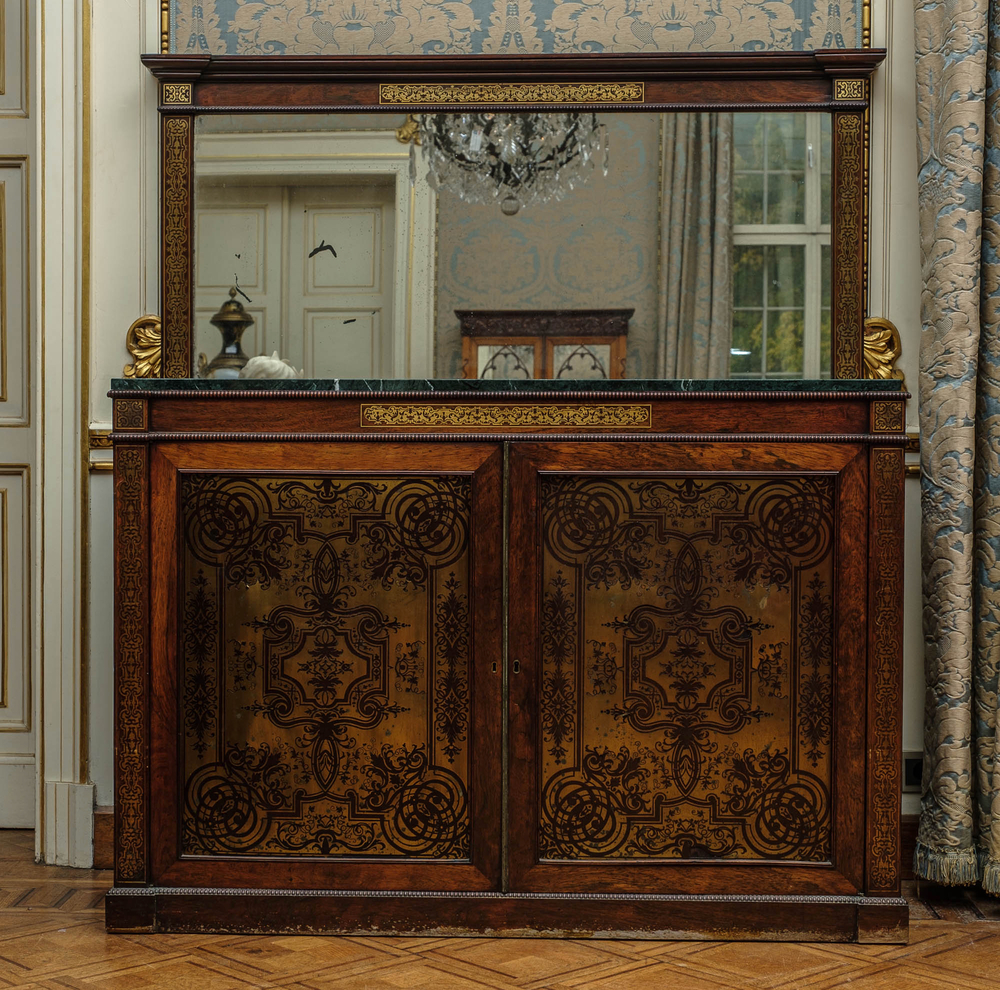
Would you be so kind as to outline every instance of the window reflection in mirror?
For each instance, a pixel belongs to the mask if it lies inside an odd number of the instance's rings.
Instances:
[[[491,185],[487,204],[466,203],[453,179],[429,180],[427,154],[396,135],[407,119],[395,114],[199,116],[195,137],[194,348],[204,370],[221,349],[220,322],[231,288],[250,322],[242,334],[242,351],[249,355],[277,353],[306,378],[520,377],[813,378],[830,376],[831,127],[827,113],[686,113],[601,113],[592,164],[575,172],[557,199],[511,204],[510,190]],[[214,375],[238,373],[223,361]]]

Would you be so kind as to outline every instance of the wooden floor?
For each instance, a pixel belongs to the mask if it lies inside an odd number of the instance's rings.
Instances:
[[[111,881],[110,873],[34,865],[30,832],[0,832],[0,990],[91,988],[95,990],[236,990],[280,987],[289,990],[464,990],[633,990],[728,990],[732,988],[780,988],[819,990],[844,986],[857,990],[995,989],[1000,986],[1000,900],[911,884],[906,892],[911,904],[911,938],[909,946],[488,939],[135,935],[107,935],[103,927],[103,895]]]

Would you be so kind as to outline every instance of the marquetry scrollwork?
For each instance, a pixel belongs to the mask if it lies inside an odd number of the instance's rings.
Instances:
[[[899,777],[901,770],[898,748],[900,717],[899,623],[898,610],[902,595],[902,536],[899,526],[899,507],[903,498],[903,454],[899,448],[875,448],[872,453],[872,470],[874,517],[873,538],[871,671],[869,677],[869,702],[873,716],[872,736],[869,747],[872,756],[870,805],[868,893],[893,893],[899,890],[898,836],[899,822]]]
[[[834,115],[835,142],[839,173],[838,197],[835,207],[834,242],[833,246],[837,319],[834,337],[834,376],[840,378],[856,378],[861,374],[862,356],[861,334],[862,322],[862,234],[865,208],[864,197],[865,182],[864,163],[864,122],[861,114],[841,113]]]
[[[836,78],[833,83],[833,100],[838,101],[855,101],[860,102],[866,100],[866,81],[862,78]]]
[[[828,478],[789,479],[595,478],[566,476],[541,480],[543,567],[540,724],[543,745],[539,842],[542,858],[772,858],[822,862],[830,857],[834,548],[834,483]]]
[[[387,404],[363,405],[361,409],[361,426],[366,427],[446,427],[487,429],[537,427],[648,428],[651,424],[651,406],[647,404],[592,403],[559,405],[538,403],[524,404],[506,403],[426,404]]]
[[[379,88],[380,103],[384,105],[421,105],[436,106],[454,104],[484,105],[521,104],[578,104],[582,105],[603,104],[642,103],[644,99],[644,83],[640,82],[477,82],[473,83],[382,83]]]
[[[151,314],[138,318],[127,330],[125,345],[133,361],[123,367],[123,377],[130,378],[159,377],[162,363],[162,331],[160,318]]]
[[[162,100],[165,105],[180,105],[191,104],[193,89],[191,82],[184,83],[164,83],[162,87]]]
[[[183,849],[188,854],[295,856],[418,856],[461,861],[469,856],[470,635],[469,570],[471,483],[467,477],[264,478],[188,475],[183,481],[184,563],[182,617],[184,765]]]
[[[874,400],[872,404],[871,425],[874,433],[902,432],[905,428],[905,406],[901,398],[881,400]]]
[[[169,319],[164,329],[165,339],[162,374],[166,377],[186,377],[190,374],[191,356],[190,241],[191,195],[191,148],[192,120],[187,117],[171,117],[164,120],[163,154],[164,298],[165,312]]]
[[[114,429],[125,431],[138,431],[145,430],[147,425],[147,401],[142,398],[116,398],[114,405]]]
[[[120,446],[115,453],[116,570],[115,574],[117,645],[115,690],[116,732],[116,774],[115,807],[116,847],[115,871],[117,883],[142,882],[146,880],[147,841],[146,828],[148,740],[146,727],[147,667],[146,631],[148,624],[148,530],[146,496],[146,448],[141,446]]]

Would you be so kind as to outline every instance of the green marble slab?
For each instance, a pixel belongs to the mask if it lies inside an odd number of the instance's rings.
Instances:
[[[273,392],[300,392],[395,394],[406,393],[467,395],[589,393],[601,394],[742,393],[831,393],[844,394],[867,393],[903,394],[903,383],[897,380],[859,379],[828,380],[638,380],[542,380],[418,379],[281,379],[228,380],[143,378],[139,379],[116,379],[111,382],[111,395],[128,393]]]

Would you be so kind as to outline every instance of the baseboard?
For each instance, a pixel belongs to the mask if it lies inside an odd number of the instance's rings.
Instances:
[[[114,863],[114,810],[112,806],[95,807],[94,814],[94,869],[113,869]]]
[[[67,781],[46,781],[44,785],[43,855],[45,864],[90,869],[93,863],[93,815],[95,786],[89,783],[84,784]]]
[[[900,826],[901,880],[914,880],[913,865],[914,853],[917,837],[919,815],[902,815]]]

